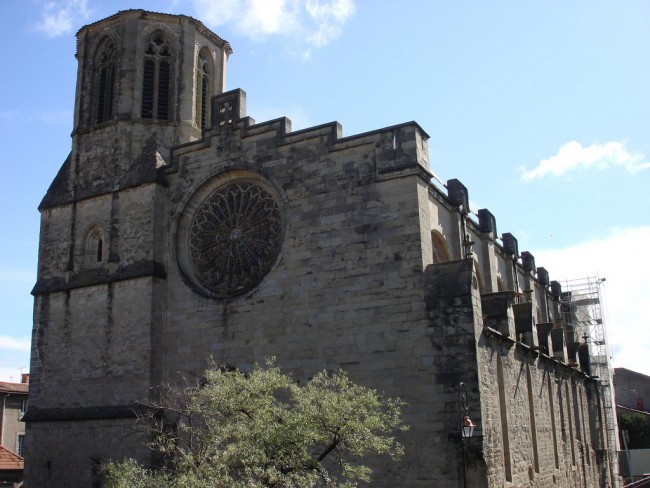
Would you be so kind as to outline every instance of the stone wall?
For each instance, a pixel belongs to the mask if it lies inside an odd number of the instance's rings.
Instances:
[[[183,148],[174,155],[179,167],[168,170],[169,190],[174,234],[168,255],[181,259],[185,237],[183,220],[197,208],[193,195],[198,194],[199,200],[226,182],[252,178],[264,181],[276,191],[282,207],[284,226],[282,251],[274,267],[250,293],[219,300],[201,296],[193,282],[170,259],[167,283],[166,348],[167,380],[176,381],[179,371],[199,376],[206,366],[208,357],[244,370],[274,355],[280,367],[302,382],[321,369],[346,369],[354,381],[379,389],[389,396],[401,396],[408,404],[405,419],[415,427],[401,439],[407,446],[407,459],[396,466],[383,466],[375,486],[426,486],[438,467],[431,463],[432,409],[436,395],[429,370],[434,354],[428,342],[429,329],[422,294],[421,270],[422,266],[420,214],[417,190],[421,182],[420,129],[412,124],[347,139],[338,139],[336,126],[325,126],[287,135],[276,122],[247,128],[239,125],[212,136],[206,148]],[[388,150],[381,148],[385,140],[391,141]],[[398,154],[401,165],[393,165]]]
[[[110,459],[119,460],[126,455],[131,456],[146,464],[150,464],[151,460],[150,452],[143,442],[144,438],[136,429],[135,418],[117,419],[90,418],[83,420],[30,423],[25,448],[28,455],[25,476],[25,484],[32,487],[62,487],[66,486],[93,487],[100,487],[103,476],[101,469],[102,464]]]
[[[498,244],[495,219],[483,208],[477,220],[469,214],[467,189],[457,180],[449,180],[445,188],[433,185],[429,171],[427,134],[414,122],[344,138],[338,122],[293,132],[286,118],[256,124],[246,115],[244,91],[223,92],[223,77],[213,86],[212,128],[200,132],[193,117],[194,58],[201,43],[212,43],[213,61],[222,74],[229,46],[193,19],[130,10],[81,30],[76,119],[72,150],[41,204],[41,238],[38,281],[36,285],[26,471],[29,486],[93,486],[100,482],[93,463],[130,456],[150,462],[135,429],[135,415],[156,384],[199,378],[211,359],[244,370],[271,357],[298,381],[305,381],[319,370],[345,369],[354,381],[406,401],[404,420],[412,428],[399,436],[407,455],[397,464],[372,459],[376,471],[373,486],[456,486],[466,479],[469,486],[616,486],[609,476],[599,396],[595,381],[573,364],[566,345],[574,341],[545,275],[528,252],[520,264],[516,238],[506,232]],[[141,44],[157,23],[176,25],[164,31],[179,36],[174,121],[139,120]],[[89,55],[104,34],[122,34],[116,118],[93,126]],[[478,426],[476,437],[463,441],[460,436],[459,384],[467,388],[468,414]],[[254,237],[245,243],[260,250],[251,260],[239,247],[249,229]]]
[[[616,393],[616,404],[631,409],[645,411],[650,411],[650,377],[641,373],[628,370],[624,368],[615,368],[614,381]]]

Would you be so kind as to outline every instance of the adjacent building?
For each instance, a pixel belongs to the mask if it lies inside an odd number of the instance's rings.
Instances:
[[[22,481],[24,464],[25,426],[23,419],[27,409],[29,374],[22,374],[21,383],[5,382],[0,382],[0,487],[6,486],[10,487],[17,486]]]
[[[17,454],[22,457],[24,453],[25,425],[23,418],[27,408],[29,374],[23,374],[21,383],[5,382],[0,382],[0,417],[2,420],[0,427],[0,445]]]
[[[22,487],[24,462],[23,458],[15,453],[0,445],[0,488],[17,488]]]
[[[406,401],[405,420],[412,428],[401,436],[407,455],[397,464],[377,462],[374,486],[482,486],[617,486],[615,454],[609,449],[600,381],[577,355],[581,339],[564,318],[561,288],[509,232],[498,235],[495,216],[485,209],[470,213],[468,190],[456,178],[439,185],[431,176],[427,132],[414,121],[344,138],[338,122],[295,131],[286,117],[257,123],[247,114],[245,93],[239,89],[225,91],[225,67],[231,46],[192,17],[128,10],[82,28],[77,35],[78,74],[71,150],[41,203],[41,231],[35,305],[26,456],[27,484],[32,487],[101,485],[100,463],[129,456],[149,465],[155,461],[134,431],[135,415],[155,385],[201,375],[209,358],[245,370],[271,356],[299,381],[322,369],[346,369],[353,380]],[[465,412],[478,427],[470,439],[459,436]]]
[[[614,380],[616,396],[616,405],[628,409],[644,412],[650,412],[650,377],[644,374],[623,368],[615,368]]]

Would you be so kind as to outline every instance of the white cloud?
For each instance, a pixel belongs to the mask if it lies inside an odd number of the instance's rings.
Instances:
[[[40,21],[35,27],[36,30],[42,32],[48,37],[53,38],[71,32],[75,29],[81,27],[79,24],[87,20],[90,14],[87,4],[89,0],[49,0],[43,3],[43,10]]]
[[[232,23],[248,37],[257,40],[272,35],[296,36],[311,46],[320,47],[326,44],[339,35],[344,24],[355,11],[354,0],[194,0],[194,6],[198,17],[208,25],[215,26]]]
[[[571,141],[560,147],[556,155],[540,161],[539,165],[531,170],[522,169],[521,179],[528,181],[550,174],[556,177],[575,169],[584,168],[606,169],[613,166],[621,166],[631,173],[635,173],[650,168],[650,163],[642,153],[629,153],[624,143],[613,141],[602,144],[593,144],[585,148],[576,141]]]
[[[597,276],[606,279],[601,288],[605,323],[607,328],[610,348],[613,352],[613,364],[617,367],[624,367],[650,376],[650,363],[647,359],[650,352],[650,316],[644,308],[650,294],[650,262],[640,250],[650,242],[650,225],[632,228],[615,228],[606,236],[601,239],[582,243],[562,249],[541,250],[531,251],[535,256],[537,265],[548,269],[552,280],[562,281]]]
[[[325,45],[332,39],[339,36],[343,25],[347,19],[354,11],[354,5],[352,0],[307,0],[305,7],[310,17],[316,25],[317,29],[308,35],[307,40],[314,45],[318,47]]]
[[[31,347],[31,338],[18,338],[7,336],[0,336],[0,349],[10,349],[24,351],[29,351]]]

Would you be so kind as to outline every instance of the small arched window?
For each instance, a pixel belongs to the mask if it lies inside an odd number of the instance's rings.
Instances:
[[[84,252],[86,264],[90,266],[104,262],[105,250],[103,234],[100,228],[94,226],[88,233],[85,242]]]
[[[208,115],[211,83],[212,69],[211,56],[207,48],[202,48],[199,52],[197,61],[196,86],[195,92],[196,96],[196,125],[202,129],[207,129],[209,122]]]
[[[166,39],[161,32],[157,32],[152,35],[145,48],[143,72],[141,117],[165,120],[170,120],[171,96],[171,76],[172,52]]]
[[[106,38],[102,43],[98,49],[95,58],[94,68],[95,74],[95,94],[94,98],[95,104],[95,122],[100,123],[108,120],[113,117],[114,92],[116,63],[116,49],[114,41],[110,38]]]
[[[451,260],[450,254],[445,240],[443,236],[440,232],[436,230],[432,230],[431,233],[432,255],[433,261],[434,264],[447,262]]]
[[[497,282],[497,291],[499,292],[506,291],[506,289],[503,280],[499,277],[498,276],[496,280]]]
[[[475,258],[473,261],[476,275],[478,283],[479,293],[482,295],[484,292],[485,287],[484,286],[484,282],[482,274],[480,271],[479,264],[478,262]]]

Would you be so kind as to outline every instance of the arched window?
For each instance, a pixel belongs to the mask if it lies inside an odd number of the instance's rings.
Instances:
[[[94,84],[95,88],[94,98],[95,104],[95,122],[100,123],[108,120],[113,117],[114,88],[115,82],[116,60],[116,48],[114,42],[111,38],[106,38],[102,43],[98,49],[95,58],[94,68],[95,76]]]
[[[170,120],[171,96],[171,76],[172,52],[166,39],[161,32],[157,32],[152,35],[145,48],[143,72],[141,117],[165,120]]]
[[[211,93],[212,73],[212,69],[211,56],[207,48],[202,48],[199,52],[197,62],[196,85],[195,93],[196,95],[196,125],[202,129],[207,129],[209,122],[209,101]]]
[[[483,295],[484,291],[484,282],[482,274],[480,270],[478,261],[475,259],[473,259],[475,271],[478,283],[479,290],[479,294]]]
[[[506,290],[503,280],[499,277],[498,276],[496,280],[497,282],[497,291],[501,292]]]
[[[451,260],[450,254],[447,245],[443,236],[440,232],[436,230],[431,230],[432,256],[434,264],[447,262]]]
[[[103,235],[102,230],[98,227],[93,227],[88,233],[85,242],[84,250],[86,265],[91,266],[104,261],[105,252]]]

